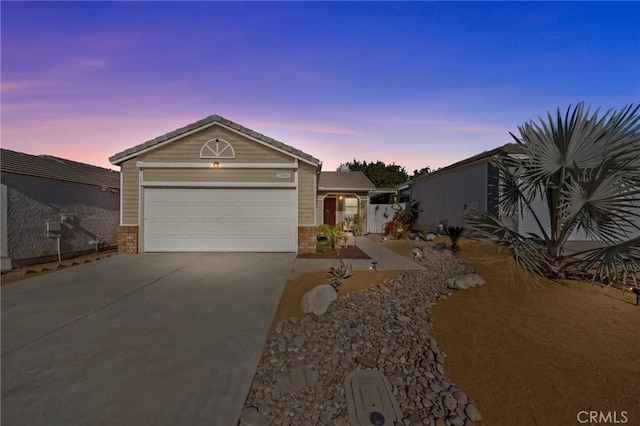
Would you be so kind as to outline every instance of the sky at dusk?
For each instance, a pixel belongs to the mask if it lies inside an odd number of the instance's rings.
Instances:
[[[427,166],[438,168],[512,141],[509,131],[516,133],[518,125],[556,108],[582,101],[595,107],[620,109],[627,104],[640,102],[640,2],[615,2],[310,2],[1,2],[1,147],[33,154],[48,154],[110,168],[109,156],[215,113],[322,159],[324,170],[335,170],[340,163],[356,159],[405,165],[408,172]]]

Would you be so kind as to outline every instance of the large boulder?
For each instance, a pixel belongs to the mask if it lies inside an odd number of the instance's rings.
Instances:
[[[479,275],[474,273],[470,273],[451,278],[447,280],[447,287],[454,289],[467,289],[467,288],[485,284],[485,280]]]
[[[337,298],[337,294],[334,288],[330,285],[318,285],[306,293],[303,297],[301,303],[301,308],[304,313],[312,313],[316,315],[321,315],[325,313],[331,303],[333,303]]]

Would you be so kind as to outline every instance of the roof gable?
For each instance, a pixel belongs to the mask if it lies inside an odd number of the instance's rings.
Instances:
[[[113,170],[65,159],[47,155],[41,155],[37,156],[5,149],[0,149],[0,170],[4,173],[10,173],[91,185],[108,188],[119,189],[120,185],[120,173]]]
[[[320,190],[359,190],[366,191],[375,189],[375,185],[369,180],[363,172],[359,171],[348,171],[344,172],[340,171],[334,172],[320,172],[319,181],[318,185]]]
[[[453,171],[464,166],[481,161],[489,161],[493,156],[498,155],[521,154],[523,153],[522,149],[517,143],[510,143],[500,147],[487,151],[481,153],[457,162],[445,167],[417,177],[410,181],[411,184],[432,178],[444,173]]]
[[[224,118],[218,115],[213,115],[170,132],[116,154],[109,158],[110,162],[115,165],[148,151],[173,142],[178,140],[184,137],[214,125],[219,125],[272,148],[303,160],[317,166],[321,164],[320,160],[295,148]]]

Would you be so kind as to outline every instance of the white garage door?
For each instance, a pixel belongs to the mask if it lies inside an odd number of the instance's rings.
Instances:
[[[152,188],[144,190],[144,252],[186,252],[209,251],[264,252],[296,252],[296,214],[294,189],[213,189],[209,188],[181,189]]]

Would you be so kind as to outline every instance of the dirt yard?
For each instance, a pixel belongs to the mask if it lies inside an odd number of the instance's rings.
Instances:
[[[476,400],[482,413],[484,425],[578,425],[577,416],[580,411],[597,411],[617,417],[616,423],[640,425],[640,307],[634,305],[636,297],[629,293],[578,282],[554,282],[543,279],[533,281],[510,267],[509,258],[494,247],[464,240],[458,258],[475,266],[488,283],[484,286],[462,291],[435,306],[433,322],[439,347],[448,355],[445,365],[446,374]],[[394,251],[405,254],[412,243],[408,241],[389,241],[384,244]]]

